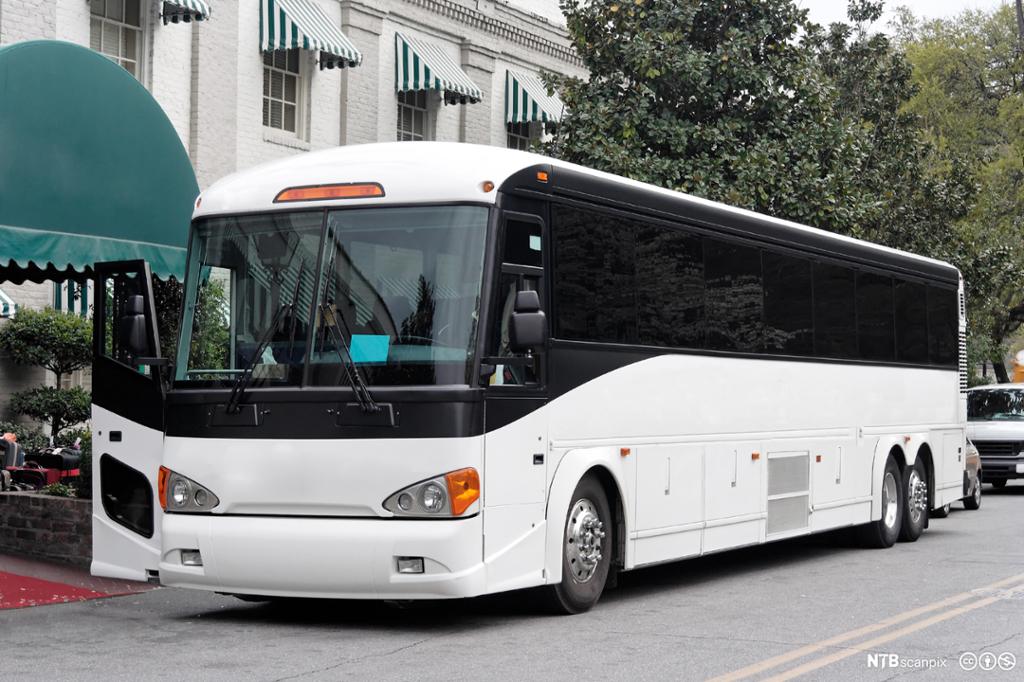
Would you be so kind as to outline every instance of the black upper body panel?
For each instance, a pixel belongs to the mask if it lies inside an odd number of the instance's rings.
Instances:
[[[911,255],[879,249],[867,242],[841,240],[828,232],[804,230],[778,222],[766,216],[732,210],[727,206],[705,202],[681,193],[669,194],[644,186],[638,186],[568,168],[540,164],[512,175],[500,186],[500,191],[527,195],[541,193],[555,199],[573,200],[624,210],[651,218],[684,223],[688,226],[714,234],[732,236],[796,249],[804,252],[853,262],[956,286],[959,282],[959,273],[953,266],[917,258]],[[548,182],[538,182],[537,171],[547,172]]]

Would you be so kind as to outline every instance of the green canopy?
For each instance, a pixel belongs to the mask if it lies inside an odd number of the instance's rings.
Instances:
[[[95,262],[138,259],[148,260],[154,273],[162,277],[183,275],[188,227],[198,187],[191,163],[179,137],[157,102],[127,71],[100,54],[75,44],[52,41],[31,41],[0,48],[0,281],[20,282],[87,278]]]

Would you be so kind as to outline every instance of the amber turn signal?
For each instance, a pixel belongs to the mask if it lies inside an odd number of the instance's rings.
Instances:
[[[159,503],[162,509],[166,511],[167,507],[167,485],[171,472],[168,468],[160,465],[158,475],[158,493]]]
[[[452,514],[456,516],[460,515],[468,509],[480,496],[480,484],[478,472],[473,468],[466,468],[451,472],[445,475]]]
[[[274,203],[309,201],[358,198],[375,198],[384,196],[384,188],[378,183],[344,183],[338,184],[296,187],[284,189],[274,198]]]

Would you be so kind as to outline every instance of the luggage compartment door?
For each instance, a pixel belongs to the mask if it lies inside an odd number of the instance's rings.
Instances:
[[[157,330],[150,269],[143,260],[96,264],[95,275],[93,390],[92,426],[93,430],[93,557],[91,567],[92,575],[145,581],[157,569],[161,552],[159,502],[157,496],[157,476],[162,457],[164,428],[163,389],[159,339]]]

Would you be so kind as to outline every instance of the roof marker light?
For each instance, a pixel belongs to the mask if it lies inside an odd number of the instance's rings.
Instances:
[[[549,175],[547,171],[538,171],[536,175],[537,180],[543,183],[547,183],[549,179]]]
[[[278,193],[273,203],[328,200],[337,199],[376,198],[386,196],[381,184],[374,182],[365,182],[361,183],[347,183],[294,187],[285,189]]]
[[[482,183],[482,189],[485,193],[489,193],[493,190],[495,186],[493,182],[488,180]]]

